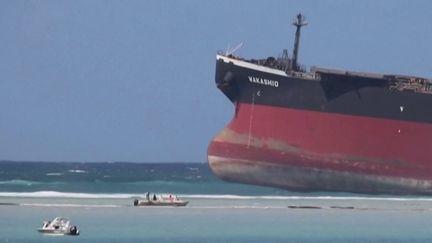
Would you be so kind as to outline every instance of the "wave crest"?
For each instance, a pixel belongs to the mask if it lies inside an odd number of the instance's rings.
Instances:
[[[14,180],[0,181],[0,185],[19,185],[32,186],[30,185],[40,184],[40,182],[24,180],[16,179],[12,179]]]
[[[354,200],[377,201],[426,201],[431,202],[432,198],[402,197],[369,197],[347,196],[264,196],[255,196],[233,195],[189,194],[177,194],[179,197],[187,199],[214,199],[237,200],[325,200]],[[24,198],[22,197],[39,198],[72,198],[95,199],[120,199],[141,198],[145,197],[146,193],[125,194],[113,193],[84,193],[70,192],[48,191],[38,191],[34,192],[0,192],[0,197],[17,197]],[[155,193],[159,195],[169,195],[165,193]]]

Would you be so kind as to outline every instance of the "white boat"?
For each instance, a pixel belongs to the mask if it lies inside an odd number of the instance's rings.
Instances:
[[[151,198],[149,195],[149,193],[147,193],[146,198],[141,200],[137,199],[134,200],[134,206],[185,206],[189,203],[186,201],[180,199],[176,196],[171,195],[167,196],[158,195],[154,194]]]
[[[71,224],[69,219],[61,217],[57,217],[50,221],[44,221],[42,227],[37,230],[41,233],[56,235],[79,235],[79,231],[76,226],[72,225]]]

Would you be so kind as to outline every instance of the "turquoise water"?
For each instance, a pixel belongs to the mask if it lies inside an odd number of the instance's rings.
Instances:
[[[422,197],[367,196],[363,195],[319,193],[294,193],[276,189],[226,183],[214,177],[206,164],[185,163],[181,164],[153,164],[107,163],[94,164],[88,163],[28,163],[2,162],[0,166],[0,242],[181,242],[397,242],[432,242],[432,198]],[[133,199],[144,196],[147,191],[158,193],[173,193],[190,202],[186,207],[132,207]],[[41,226],[43,220],[48,220],[58,216],[68,217],[81,231],[80,236],[47,236],[39,233],[35,230]]]
[[[431,242],[432,215],[430,210],[371,209],[367,210],[329,209],[289,209],[285,207],[203,207],[191,205],[183,208],[137,208],[130,206],[113,207],[41,206],[0,206],[1,219],[0,224],[0,235],[3,242],[70,242],[79,240],[79,242],[232,242]],[[75,237],[71,236],[53,237],[40,234],[36,231],[44,219],[52,218],[60,215],[69,217],[78,227],[81,231],[80,236]]]

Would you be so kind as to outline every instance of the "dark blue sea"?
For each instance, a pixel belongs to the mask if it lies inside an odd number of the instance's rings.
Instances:
[[[223,182],[213,175],[207,163],[124,163],[120,162],[108,163],[78,163],[60,162],[56,163],[40,162],[10,162],[2,161],[0,165],[0,180],[1,192],[35,192],[46,191],[71,193],[108,194],[141,194],[148,191],[161,193],[166,192],[181,194],[205,194],[214,195],[223,194],[246,195],[290,195],[286,191],[262,187],[255,187]]]
[[[291,192],[278,189],[225,182],[214,176],[206,163],[124,163],[120,162],[108,163],[30,162],[0,161],[0,242],[209,242],[428,242],[432,242],[432,197],[377,195],[366,195],[322,192],[310,193]],[[80,229],[81,233],[78,237],[67,236],[54,237],[38,233],[37,228],[45,221],[58,216],[67,217]],[[147,192],[158,194],[172,194],[190,202],[186,207],[133,207],[133,199],[144,197]]]

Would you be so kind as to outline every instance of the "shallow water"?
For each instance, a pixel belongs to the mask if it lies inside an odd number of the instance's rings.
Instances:
[[[73,204],[64,199],[51,199],[50,204],[45,200],[26,198],[11,198],[23,205],[19,206],[4,205],[0,206],[0,235],[3,242],[48,242],[55,241],[70,242],[78,240],[82,242],[245,242],[430,242],[432,238],[432,203],[428,200],[423,201],[419,200],[409,201],[370,199],[335,200],[323,199],[285,200],[265,199],[258,200],[232,199],[193,199],[187,207],[133,207],[128,199],[112,200],[105,204],[99,199],[74,199]],[[81,232],[79,236],[68,236],[54,237],[41,234],[36,231],[43,221],[58,216],[70,217],[73,224],[77,225]],[[302,206],[312,206],[315,208],[302,208]]]
[[[36,163],[0,162],[0,242],[181,242],[335,242],[432,242],[432,198],[411,196],[396,197],[392,196],[369,196],[344,193],[297,193],[276,189],[223,182],[213,175],[206,164],[188,163],[178,164],[90,163]],[[190,202],[186,207],[133,207],[133,199],[145,196],[146,191],[158,193],[172,193]],[[41,226],[43,220],[49,220],[58,216],[68,217],[81,230],[81,235],[53,237],[38,233],[37,228]]]

